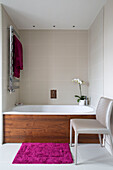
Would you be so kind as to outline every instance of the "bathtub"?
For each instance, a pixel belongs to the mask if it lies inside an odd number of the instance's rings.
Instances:
[[[69,143],[69,135],[70,123],[70,119],[95,119],[96,116],[93,108],[89,106],[68,105],[21,105],[23,106],[18,106],[14,107],[11,111],[4,112],[3,116],[4,128],[4,143],[13,143],[34,142],[43,142],[47,143],[52,142],[59,143]],[[93,135],[93,136],[82,134],[84,135],[80,135],[79,142],[84,143],[97,143],[98,141],[98,136]]]
[[[95,111],[94,108],[93,108],[89,106],[70,105],[20,105],[22,106],[17,106],[12,109],[12,110],[5,112],[3,113],[6,114],[15,114],[19,115],[17,114],[34,115],[79,115],[83,114],[86,115],[90,114],[91,115],[95,115]]]

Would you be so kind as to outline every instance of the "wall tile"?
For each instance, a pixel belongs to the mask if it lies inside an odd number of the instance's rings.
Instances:
[[[103,96],[103,92],[104,84],[103,86],[104,74],[103,76],[104,69],[103,64],[104,66],[104,58],[103,49],[104,45],[103,38],[104,33],[103,22],[103,9],[102,9],[99,14],[96,18],[94,22],[91,26],[89,30],[89,53],[88,66],[88,70],[89,88],[88,92],[90,99],[91,97],[91,105],[95,107],[97,106],[99,98],[102,96]]]
[[[16,92],[12,94],[11,95],[8,91],[8,61],[9,53],[8,49],[9,45],[8,38],[9,40],[8,27],[11,25],[13,25],[17,32],[18,32],[18,31],[15,26],[14,24],[4,9],[3,7],[2,9],[2,100],[3,98],[2,105],[2,110],[3,112],[8,110],[12,109],[13,106],[14,108],[15,103],[19,101],[19,90],[16,90]]]
[[[20,32],[23,40],[24,52],[24,69],[22,72],[21,82],[20,95],[20,102],[24,102],[26,104],[75,104],[75,100],[74,95],[79,94],[79,90],[77,85],[75,85],[72,81],[73,78],[80,78],[84,80],[84,81],[88,81],[88,40],[87,42],[88,36],[88,32],[86,31],[35,31],[21,30]],[[50,99],[50,90],[54,88],[58,90],[58,98],[55,100]],[[87,87],[83,87],[83,93],[87,95]]]

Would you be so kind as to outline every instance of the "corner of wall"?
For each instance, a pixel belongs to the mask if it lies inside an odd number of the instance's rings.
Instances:
[[[91,99],[91,105],[94,107],[96,107],[101,96],[102,98],[103,94],[103,89],[104,83],[103,84],[104,74],[103,76],[104,69],[103,71],[104,60],[103,56],[104,54],[103,50],[104,46],[103,35],[104,37],[103,26],[103,8],[102,8],[95,20],[92,24],[88,31],[89,44],[88,47],[88,75],[89,85],[88,94]]]
[[[104,7],[104,95],[105,97],[112,98],[113,100],[113,90],[112,92],[113,82],[112,76],[113,70],[113,46],[112,48],[113,40],[113,24],[112,20],[113,16],[113,0],[108,0]],[[107,137],[106,141],[106,145],[105,145],[107,150],[110,152],[109,138]],[[112,111],[111,122],[111,126],[112,138],[113,140],[113,113]]]
[[[2,94],[2,6],[0,3],[0,94]],[[3,142],[3,122],[2,107],[2,95],[0,95],[0,146]]]
[[[9,52],[8,47],[9,49],[8,42],[8,38],[9,40],[8,35],[9,37],[8,31],[8,27],[11,25],[13,25],[17,32],[18,32],[18,31],[15,25],[3,7],[2,8],[2,112],[9,110],[13,107],[14,107],[15,103],[19,101],[19,90],[17,90],[13,93],[11,94],[9,93],[7,88],[8,86],[8,60]]]

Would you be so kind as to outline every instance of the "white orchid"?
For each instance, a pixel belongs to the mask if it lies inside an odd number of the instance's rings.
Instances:
[[[73,79],[72,81],[74,82],[82,85],[83,83],[83,81],[79,79]]]
[[[80,92],[80,96],[76,95],[74,96],[80,99],[76,100],[79,102],[81,100],[85,99],[85,96],[82,96],[82,92],[81,88],[82,84],[86,84],[85,83],[84,81],[77,78],[78,79],[73,79],[72,82],[78,83]]]

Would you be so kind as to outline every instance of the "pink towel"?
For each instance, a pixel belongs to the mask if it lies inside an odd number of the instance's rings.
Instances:
[[[21,42],[19,41],[15,35],[13,37],[13,45],[14,49],[13,54],[14,58],[13,61],[13,65],[14,77],[20,78],[18,77],[20,77],[20,70],[23,70],[23,51]]]

